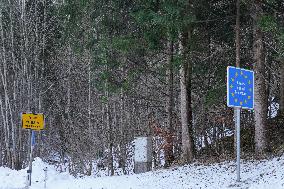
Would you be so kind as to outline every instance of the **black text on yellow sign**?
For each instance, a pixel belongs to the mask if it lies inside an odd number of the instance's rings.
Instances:
[[[39,130],[43,130],[44,128],[44,115],[42,114],[23,113],[22,116],[22,128],[25,129]]]

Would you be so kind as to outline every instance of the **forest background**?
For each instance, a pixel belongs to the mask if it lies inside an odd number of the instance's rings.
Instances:
[[[129,151],[132,140],[138,136],[154,136],[156,146],[154,152],[155,166],[161,166],[160,152],[165,154],[166,165],[189,163],[195,160],[205,161],[209,159],[218,160],[234,158],[234,110],[226,106],[226,66],[237,66],[255,71],[255,110],[243,110],[241,114],[241,137],[242,157],[251,157],[260,158],[283,151],[284,135],[283,121],[284,107],[284,2],[279,0],[121,0],[1,0],[0,6],[0,165],[16,169],[20,169],[28,165],[30,146],[30,132],[21,128],[21,113],[26,112],[45,113],[45,129],[37,133],[36,140],[35,155],[53,163],[66,164],[72,174],[91,174],[94,168],[93,161],[101,159],[101,167],[106,167],[112,176],[117,168],[121,168],[126,175],[128,158],[132,155]]]

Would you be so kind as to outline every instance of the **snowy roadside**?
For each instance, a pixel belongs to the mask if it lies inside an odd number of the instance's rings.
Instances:
[[[106,177],[97,177],[95,178],[91,176],[82,178],[75,178],[66,173],[58,173],[53,166],[47,165],[38,158],[37,157],[33,163],[33,170],[32,185],[31,189],[44,189],[44,173],[43,168],[48,167],[48,172],[47,189],[201,189],[205,188],[212,189],[230,188],[267,189],[284,189],[284,156],[278,158],[274,158],[266,161],[242,162],[241,173],[241,183],[236,183],[235,181],[236,175],[234,162],[227,162],[206,166],[194,164],[181,167],[177,167],[165,170],[159,170],[147,173],[135,175]],[[22,188],[25,186],[26,170],[16,171],[0,167],[0,189],[11,189]]]

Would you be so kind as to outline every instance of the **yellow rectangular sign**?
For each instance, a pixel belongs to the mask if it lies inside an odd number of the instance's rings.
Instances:
[[[22,114],[22,128],[25,129],[39,130],[43,130],[44,128],[44,115],[42,114],[23,113]]]

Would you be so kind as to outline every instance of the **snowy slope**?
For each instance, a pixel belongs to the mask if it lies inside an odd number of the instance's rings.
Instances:
[[[33,170],[32,185],[31,189],[44,189],[44,173],[43,168],[47,166],[48,168],[48,173],[47,188],[50,189],[190,189],[201,189],[206,188],[210,189],[233,188],[266,189],[284,189],[284,155],[282,157],[264,161],[242,162],[241,183],[236,183],[235,181],[236,175],[234,162],[226,162],[219,164],[215,164],[208,166],[199,165],[195,164],[181,167],[177,167],[165,170],[160,170],[142,174],[136,175],[105,177],[93,177],[75,178],[65,173],[59,173],[51,166],[44,163],[37,157],[33,163]],[[5,168],[0,168],[0,189],[10,189],[23,188],[25,185],[26,170],[15,171]]]

